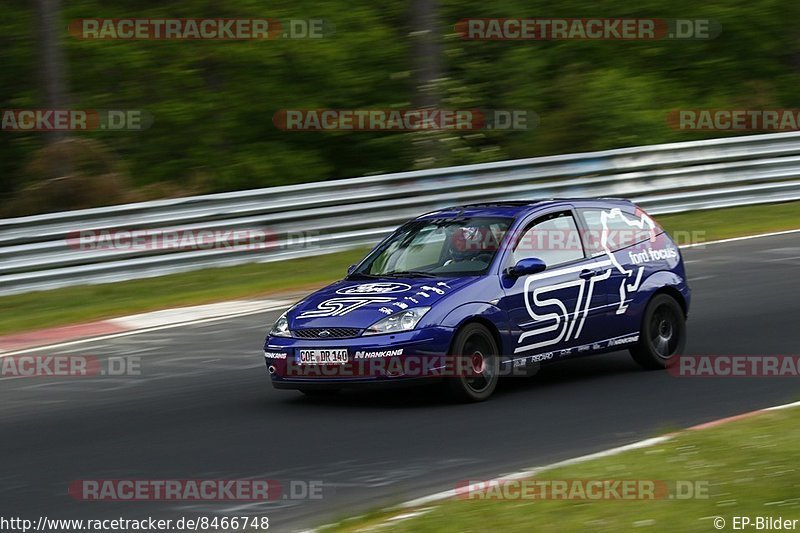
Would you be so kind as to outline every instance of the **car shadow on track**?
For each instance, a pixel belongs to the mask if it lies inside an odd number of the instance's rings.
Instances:
[[[536,392],[578,382],[594,382],[629,374],[643,372],[631,359],[627,352],[615,352],[589,357],[579,358],[551,364],[543,367],[534,376],[520,377],[509,377],[501,380],[490,402],[505,397],[524,394],[535,394]],[[307,396],[295,391],[277,391],[282,406],[326,406],[349,407],[363,409],[411,409],[463,405],[449,400],[443,382],[398,388],[361,390],[345,390],[336,394],[321,396]],[[267,398],[263,398],[263,406],[274,407],[276,396],[271,395]]]

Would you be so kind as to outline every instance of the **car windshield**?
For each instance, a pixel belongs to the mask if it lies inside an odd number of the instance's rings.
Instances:
[[[418,220],[410,222],[397,230],[394,235],[368,257],[349,277],[430,277],[472,275],[480,275],[486,273],[513,219],[494,217],[459,217]]]

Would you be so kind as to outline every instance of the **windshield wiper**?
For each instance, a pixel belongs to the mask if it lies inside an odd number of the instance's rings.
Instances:
[[[380,276],[372,274],[358,272],[354,272],[348,275],[344,278],[350,280],[365,279],[376,279],[380,278]]]
[[[414,278],[437,278],[438,276],[434,274],[428,272],[418,271],[393,271],[382,274],[382,276],[387,277]]]

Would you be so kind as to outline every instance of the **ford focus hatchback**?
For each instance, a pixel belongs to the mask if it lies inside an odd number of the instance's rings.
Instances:
[[[527,375],[540,365],[573,357],[624,349],[645,369],[661,369],[684,348],[690,293],[679,248],[655,221],[630,201],[613,199],[578,199],[467,205],[434,211],[405,223],[376,246],[360,263],[351,267],[345,278],[309,295],[281,315],[269,331],[264,348],[265,361],[274,388],[297,389],[308,394],[328,394],[343,388],[411,383],[436,379],[454,396],[465,401],[482,401],[492,394],[501,376]]]

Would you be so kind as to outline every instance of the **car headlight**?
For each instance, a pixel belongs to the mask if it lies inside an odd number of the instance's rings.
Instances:
[[[384,318],[374,323],[363,332],[363,335],[371,335],[391,333],[413,330],[422,317],[430,310],[430,307],[419,307],[404,310]]]
[[[291,333],[289,329],[289,325],[287,317],[287,311],[280,316],[274,324],[272,328],[269,333],[269,336],[282,337],[291,337]]]

